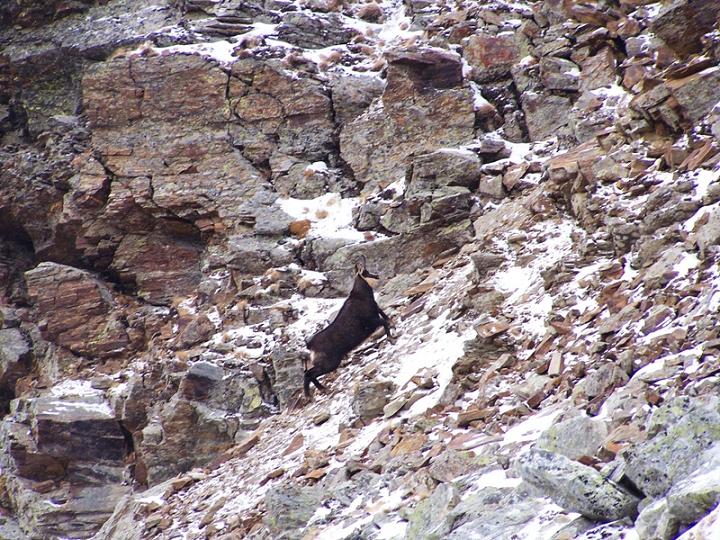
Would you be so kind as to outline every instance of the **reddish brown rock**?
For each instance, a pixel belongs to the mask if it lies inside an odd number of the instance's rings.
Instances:
[[[128,344],[128,337],[110,290],[100,281],[87,272],[72,267],[46,262],[25,273],[29,294],[43,322],[41,326],[43,335],[48,340],[77,354],[102,358],[123,354]]]
[[[138,235],[128,235],[121,242],[115,254],[111,267],[117,274],[122,282],[136,290],[139,296],[154,304],[170,304],[174,296],[185,296],[193,292],[200,280],[199,259],[202,247],[192,238],[175,237],[162,233],[154,233],[146,236]]]
[[[488,82],[509,76],[511,68],[520,60],[521,52],[514,33],[503,33],[498,35],[478,34],[469,37],[464,45],[463,56],[472,68],[472,78],[478,82]]]
[[[175,55],[171,56],[130,56],[92,66],[83,77],[83,100],[89,123],[93,128],[93,144],[107,169],[117,176],[134,179],[125,182],[132,200],[143,212],[156,218],[177,217],[200,225],[219,217],[226,227],[235,226],[240,218],[248,213],[246,204],[258,188],[261,176],[233,147],[228,137],[226,124],[231,117],[230,104],[226,99],[229,76],[214,63],[195,55]]]
[[[700,38],[706,33],[710,32],[717,23],[720,12],[720,4],[715,0],[675,0],[664,8],[653,22],[650,29],[681,57],[700,51],[703,47]]]
[[[615,57],[611,48],[605,47],[597,53],[583,61],[581,67],[581,72],[580,91],[587,91],[599,88],[612,85],[617,80],[617,69]]]
[[[235,146],[243,148],[243,155],[260,167],[269,159],[273,176],[282,176],[287,170],[277,169],[274,164],[279,157],[308,162],[328,159],[334,152],[334,135],[333,106],[328,90],[323,83],[305,74],[298,76],[279,62],[244,59],[233,64],[229,87],[229,104],[234,115],[228,128]]]

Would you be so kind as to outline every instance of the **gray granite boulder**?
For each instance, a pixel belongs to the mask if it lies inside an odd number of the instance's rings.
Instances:
[[[523,479],[541,490],[557,504],[567,510],[577,512],[591,519],[603,521],[611,521],[634,515],[638,504],[638,499],[618,487],[592,468],[573,461],[561,455],[537,448],[533,448],[518,458],[517,465]]]
[[[720,440],[720,415],[717,397],[705,402],[687,397],[680,397],[669,401],[656,410],[646,426],[649,437],[647,441],[630,449],[624,455],[627,465],[627,476],[645,495],[653,497],[663,497],[676,482],[687,476],[702,464],[703,452],[715,443]]]

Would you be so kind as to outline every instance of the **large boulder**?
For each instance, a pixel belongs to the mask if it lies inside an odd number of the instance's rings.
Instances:
[[[672,486],[695,470],[702,462],[704,452],[710,447],[720,441],[720,413],[717,399],[712,399],[708,404],[690,397],[679,397],[665,403],[653,413],[646,427],[648,434],[648,440],[626,451],[623,456],[627,464],[626,475],[645,495],[656,498],[665,495]]]
[[[206,466],[221,455],[224,451],[250,437],[249,433],[243,428],[253,423],[248,419],[262,414],[262,403],[261,390],[255,377],[247,372],[228,372],[219,366],[206,361],[199,361],[194,363],[181,379],[178,390],[168,401],[156,404],[151,419],[142,429],[141,442],[138,446],[138,453],[147,484],[153,486],[179,473],[198,467]]]
[[[532,448],[518,458],[517,464],[523,479],[540,489],[558,505],[569,511],[578,512],[584,516],[594,520],[611,521],[635,515],[639,500],[615,485],[592,468],[571,460],[563,456],[537,448]]]
[[[56,263],[45,262],[25,273],[29,296],[34,303],[40,317],[44,322],[41,327],[44,338],[77,354],[93,357],[104,358],[124,354],[129,341],[121,314],[110,291],[105,284],[88,272]]]
[[[11,415],[0,424],[0,438],[4,450],[0,459],[4,474],[9,501],[20,522],[20,526],[33,538],[61,537],[86,538],[92,535],[110,515],[119,499],[130,492],[130,485],[123,485],[127,473],[125,460],[133,448],[102,392],[92,388],[86,382],[72,381],[63,384],[36,398],[14,400]]]
[[[584,456],[594,456],[600,448],[608,434],[607,425],[601,420],[582,415],[578,415],[564,420],[555,424],[543,432],[538,440],[538,447],[548,451],[553,452],[574,460]]]
[[[680,56],[685,57],[702,49],[701,37],[706,33],[712,30],[717,23],[720,12],[720,4],[713,0],[674,0],[663,8],[651,25],[652,31]]]

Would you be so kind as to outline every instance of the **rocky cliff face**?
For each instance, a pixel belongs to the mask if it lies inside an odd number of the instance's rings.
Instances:
[[[578,538],[701,539],[720,534],[720,335],[720,63],[719,4],[711,0],[546,2],[265,0],[58,1],[16,0],[0,7],[0,468],[0,536],[10,538],[371,538]],[[337,372],[324,377],[330,393],[301,400],[303,344],[340,306],[352,280],[352,264],[361,254],[382,280],[377,300],[394,319],[397,341],[376,337],[358,349]]]

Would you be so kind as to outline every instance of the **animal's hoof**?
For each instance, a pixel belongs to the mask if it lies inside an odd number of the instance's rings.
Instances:
[[[294,400],[289,403],[288,408],[289,411],[294,411],[299,409],[307,405],[312,401],[312,397],[308,395],[303,394],[299,394]]]

